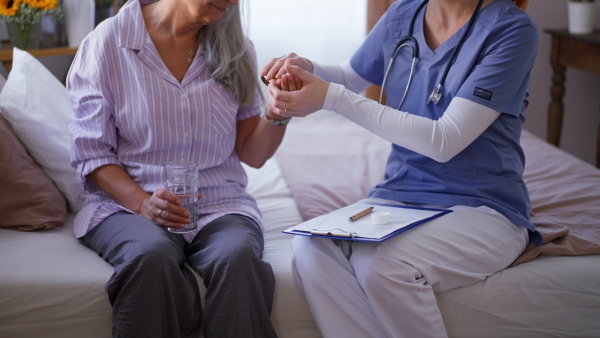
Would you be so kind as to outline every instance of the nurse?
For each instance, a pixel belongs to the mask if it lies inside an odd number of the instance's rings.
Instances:
[[[261,73],[267,80],[279,79],[287,72],[303,81],[303,89],[293,92],[282,90],[282,80],[271,81],[268,95],[274,112],[287,117],[303,117],[323,108],[342,115],[393,143],[383,180],[370,191],[368,201],[446,208],[454,211],[380,243],[356,242],[296,236],[293,241],[293,268],[296,284],[306,298],[316,322],[324,337],[446,337],[447,333],[435,297],[436,292],[473,284],[509,266],[522,252],[528,243],[541,244],[541,237],[529,219],[530,201],[522,177],[525,159],[519,140],[525,118],[530,74],[537,53],[538,31],[534,22],[524,11],[527,1],[490,0],[400,0],[392,5],[349,61],[339,66],[324,66],[292,54],[271,60]],[[385,79],[386,106],[358,95],[371,84],[382,85]],[[409,46],[397,48],[401,40]],[[416,60],[412,73],[413,55]]]

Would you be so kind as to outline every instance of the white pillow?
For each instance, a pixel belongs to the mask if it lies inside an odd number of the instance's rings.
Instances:
[[[0,74],[0,92],[4,86],[6,82],[6,80],[3,75]]]
[[[71,143],[68,125],[73,112],[69,102],[65,86],[36,59],[26,52],[14,47],[13,54],[13,66],[5,85],[0,95],[0,112],[10,124],[16,134],[32,156],[54,183],[67,201],[71,212],[76,213],[82,208],[82,190],[77,180],[75,169],[70,166],[70,155]]]

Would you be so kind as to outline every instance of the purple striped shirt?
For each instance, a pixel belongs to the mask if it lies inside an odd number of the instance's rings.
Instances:
[[[68,75],[67,84],[71,105],[75,113],[70,123],[72,141],[71,164],[75,167],[85,195],[85,203],[75,220],[74,233],[79,239],[108,216],[125,209],[95,185],[87,176],[97,168],[110,164],[120,164],[138,185],[150,193],[162,187],[162,166],[168,161],[187,160],[197,162],[199,169],[199,192],[202,196],[198,203],[199,229],[211,221],[221,216],[234,213],[249,216],[262,225],[256,202],[245,190],[247,178],[234,149],[237,121],[249,118],[260,113],[259,93],[251,106],[243,107],[210,76],[203,54],[198,52],[181,84],[177,81],[164,64],[146,30],[139,1],[133,0],[127,3],[114,18],[105,21],[82,42]],[[197,234],[198,230],[184,235],[189,242]]]

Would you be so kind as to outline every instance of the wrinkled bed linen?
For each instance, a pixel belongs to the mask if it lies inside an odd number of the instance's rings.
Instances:
[[[338,115],[325,112],[320,112],[303,119],[294,119],[289,125],[284,139],[276,155],[284,176],[294,196],[303,219],[307,220],[355,202],[367,196],[369,189],[382,180],[386,161],[390,150],[390,143]],[[543,246],[530,245],[513,265],[532,260],[541,255],[563,256],[574,255],[600,254],[600,170],[549,144],[527,131],[523,131],[521,141],[526,157],[526,165],[524,179],[529,190],[532,206],[531,218],[543,237]]]

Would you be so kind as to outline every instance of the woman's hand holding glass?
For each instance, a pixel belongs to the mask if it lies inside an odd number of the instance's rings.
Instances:
[[[182,228],[187,224],[191,222],[191,215],[182,205],[181,199],[167,189],[161,188],[157,190],[150,196],[143,200],[139,213],[142,216],[162,226],[174,228]],[[198,199],[201,197],[198,194]]]

